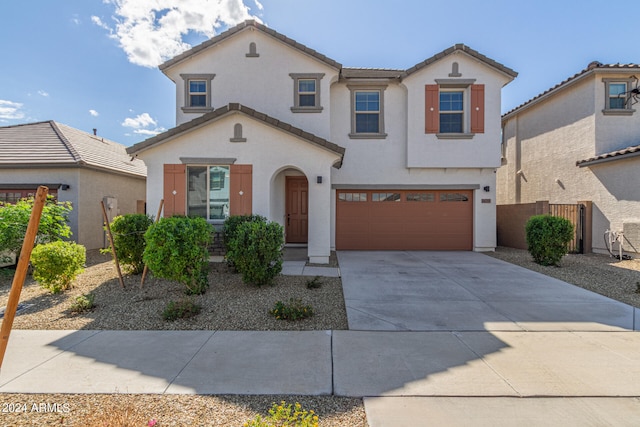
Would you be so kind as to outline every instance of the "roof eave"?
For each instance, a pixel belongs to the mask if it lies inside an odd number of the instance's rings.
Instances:
[[[576,162],[576,166],[582,168],[609,162],[621,160],[624,160],[635,157],[640,156],[640,151],[636,151],[630,153],[608,156],[609,157],[600,158],[592,160],[585,160]]]

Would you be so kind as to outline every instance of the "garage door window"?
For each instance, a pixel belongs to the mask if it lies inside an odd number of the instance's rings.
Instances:
[[[400,193],[372,193],[372,200],[373,202],[384,201],[400,201],[401,197]]]
[[[466,202],[469,200],[467,196],[463,194],[459,193],[441,193],[440,196],[440,201],[443,202]]]
[[[406,198],[407,202],[433,202],[435,201],[435,197],[433,193],[407,193]]]
[[[367,193],[339,193],[338,197],[339,201],[352,202],[366,202],[367,200]]]

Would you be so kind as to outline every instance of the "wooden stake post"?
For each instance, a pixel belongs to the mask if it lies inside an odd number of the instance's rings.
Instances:
[[[33,207],[25,236],[19,257],[2,323],[0,330],[0,368],[3,361],[20,297],[21,292],[26,276],[32,251],[38,231],[43,208],[47,200],[48,188],[44,186],[39,186],[35,198]]]
[[[157,213],[157,214],[154,220],[154,223],[157,223],[159,219],[162,212],[164,201],[164,199],[161,199]],[[148,267],[145,263],[143,270],[140,286],[140,288],[143,288],[144,283],[146,275],[148,271]]]
[[[106,225],[106,229],[110,244],[113,257],[116,267],[119,278],[119,281],[122,288],[125,287],[124,283],[123,278],[117,256],[114,243],[106,210],[104,203],[104,201],[101,201],[101,205],[103,213],[104,220]]]

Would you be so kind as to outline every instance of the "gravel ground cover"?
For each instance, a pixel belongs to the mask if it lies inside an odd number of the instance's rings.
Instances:
[[[21,303],[32,305],[14,319],[14,329],[189,330],[333,330],[347,329],[347,320],[340,278],[321,278],[321,288],[308,289],[306,283],[314,277],[294,276],[279,276],[274,286],[255,287],[244,284],[238,274],[229,273],[224,264],[212,264],[209,276],[210,287],[204,295],[193,297],[193,301],[202,307],[201,313],[192,318],[169,322],[162,319],[162,312],[168,302],[185,298],[183,287],[177,283],[148,276],[141,290],[139,275],[124,275],[125,289],[120,287],[115,267],[110,256],[91,250],[87,257],[87,267],[74,283],[74,287],[55,295],[43,289],[28,276],[21,294]],[[104,394],[0,394],[0,426],[62,425],[67,426],[146,426],[152,419],[157,421],[157,426],[241,426],[259,414],[264,418],[273,404],[284,400],[288,403],[300,402],[305,410],[313,410],[320,417],[320,427],[367,427],[362,399],[327,396],[215,396]],[[279,300],[286,302],[293,296],[312,306],[315,314],[310,318],[294,322],[277,320],[267,312]],[[84,314],[72,314],[70,308],[76,296],[94,293],[96,308]],[[14,272],[0,269],[0,306],[6,305]]]

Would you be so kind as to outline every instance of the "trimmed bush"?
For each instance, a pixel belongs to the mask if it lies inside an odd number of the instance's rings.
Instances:
[[[239,226],[247,222],[267,222],[266,218],[260,215],[234,215],[228,217],[225,221],[223,227],[223,233],[226,250],[225,256],[228,264],[232,267],[234,266],[234,257],[236,256],[232,249],[234,245],[229,245],[236,237]]]
[[[201,307],[192,301],[188,299],[183,299],[178,301],[170,301],[166,306],[162,314],[164,320],[169,321],[174,321],[178,319],[182,319],[189,318],[195,316],[200,313]]]
[[[235,237],[227,243],[228,253],[231,252],[234,265],[238,272],[242,274],[242,278],[245,283],[259,285],[271,284],[273,280],[282,270],[282,247],[284,243],[282,226],[274,222],[266,222],[262,220],[243,222],[237,227]]]
[[[49,290],[53,293],[57,293],[70,287],[73,280],[84,270],[83,267],[86,261],[86,250],[84,246],[71,242],[57,241],[36,246],[33,250],[30,259],[33,270],[33,278],[44,288]]]
[[[535,262],[542,265],[558,265],[559,261],[568,253],[568,245],[574,237],[574,228],[572,223],[565,218],[548,215],[537,215],[530,218],[525,227],[528,249]]]
[[[141,274],[144,268],[143,255],[145,247],[145,243],[144,234],[153,223],[153,220],[148,216],[144,214],[128,214],[120,216],[116,216],[110,225],[111,230],[113,234],[114,244],[118,261],[123,264],[128,272],[134,274]]]
[[[259,414],[253,419],[243,424],[244,427],[318,427],[319,423],[319,418],[313,410],[308,411],[303,408],[297,401],[294,406],[283,401],[279,405],[274,403],[269,411],[269,415],[263,419]]]
[[[207,247],[211,240],[213,228],[204,218],[197,218],[175,216],[167,218],[163,218],[149,228],[144,236],[146,243],[143,259],[155,276],[176,281],[186,286],[186,294],[201,294],[205,292],[208,286],[207,272],[209,257]]]

